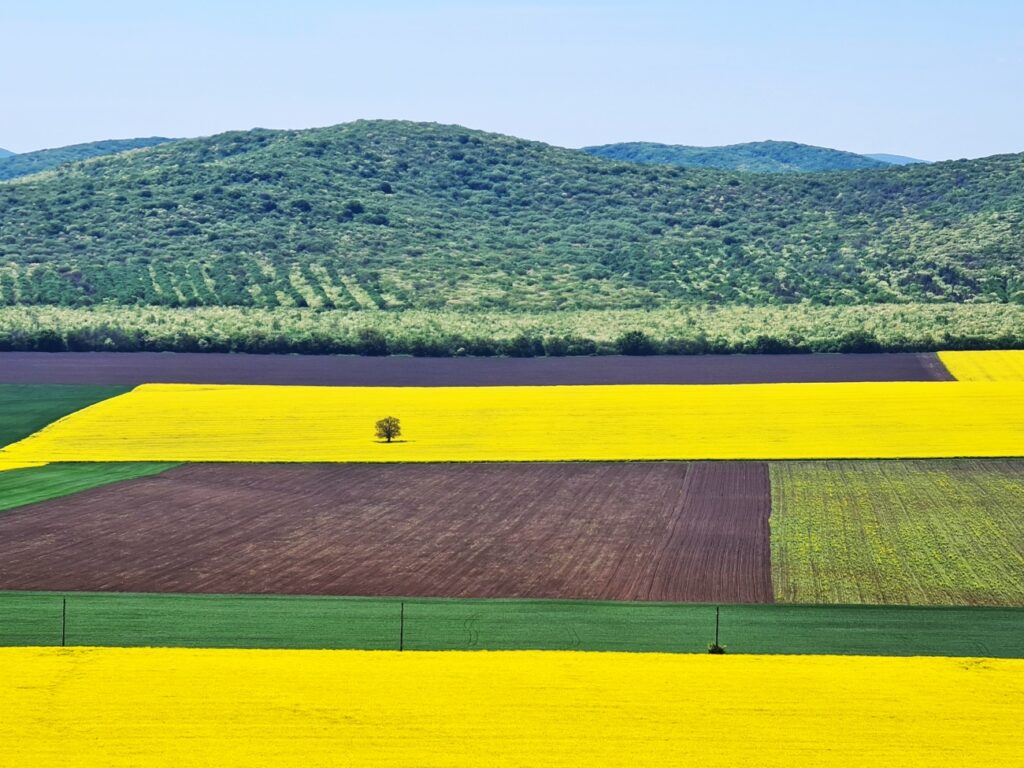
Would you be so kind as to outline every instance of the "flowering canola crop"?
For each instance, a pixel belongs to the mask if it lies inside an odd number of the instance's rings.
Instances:
[[[0,765],[118,768],[122,766],[388,766],[622,766],[850,766],[1018,766],[1024,757],[1019,728],[1024,712],[1024,660],[783,656],[732,656],[543,652],[407,652],[0,648]]]
[[[959,381],[1007,381],[1024,382],[1024,350],[1010,350],[1008,351],[965,351],[939,352],[939,358],[952,375]]]
[[[3,456],[0,454],[0,472],[8,471],[18,469],[33,468],[43,466],[47,463],[45,462],[24,462],[12,461],[8,462],[4,461]]]
[[[0,452],[0,462],[107,461],[240,461],[351,462],[707,459],[874,458],[1024,455],[1024,382],[904,382],[892,383],[810,384],[408,388],[146,385],[73,414]],[[390,414],[402,420],[401,441],[385,445],[374,437],[374,422]]]

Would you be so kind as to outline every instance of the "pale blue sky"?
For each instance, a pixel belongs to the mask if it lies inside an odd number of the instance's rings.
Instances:
[[[634,140],[707,145],[774,138],[799,141],[862,152],[889,152],[939,160],[1024,150],[1024,1],[866,0],[851,2],[642,1],[364,2],[229,0],[150,2],[24,2],[0,3],[0,146],[17,152],[99,139],[149,135],[193,136],[258,126],[299,128],[328,125],[360,118],[397,118],[454,123],[568,146]]]

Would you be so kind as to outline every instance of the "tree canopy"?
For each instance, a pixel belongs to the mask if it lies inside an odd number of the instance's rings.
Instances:
[[[691,304],[762,306],[809,302],[820,305],[920,302],[1024,302],[1024,155],[831,173],[757,174],[616,162],[546,145],[452,126],[386,121],[363,121],[328,128],[298,131],[256,130],[175,142],[58,167],[51,172],[0,183],[0,305],[232,307],[364,310],[545,311],[668,307]]]
[[[92,158],[156,145],[170,141],[170,139],[159,137],[119,140],[107,140],[19,154],[10,153],[0,149],[0,181],[39,173],[68,163],[82,161]]]
[[[400,420],[392,416],[389,416],[377,421],[375,425],[375,433],[378,438],[390,443],[395,439],[401,435],[401,431]]]

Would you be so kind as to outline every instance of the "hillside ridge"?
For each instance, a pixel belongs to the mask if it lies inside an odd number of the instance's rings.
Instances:
[[[6,156],[0,151],[0,181],[12,179],[46,171],[70,163],[131,150],[154,146],[172,141],[164,137],[148,137],[146,138],[105,140],[40,150],[19,154],[10,153]]]
[[[863,156],[889,164],[896,165],[925,164],[932,162],[907,156],[884,153],[868,153]]]
[[[456,126],[395,121],[359,121],[321,129],[237,131],[93,159],[0,185],[0,304],[304,307],[319,309],[545,310],[650,308],[688,304],[856,304],[882,302],[1024,302],[1024,280],[1018,267],[1024,248],[1024,155],[822,174],[758,174],[616,162],[536,142]]]
[[[889,162],[846,151],[788,141],[769,140],[728,145],[706,147],[664,144],[649,142],[627,142],[581,148],[583,152],[596,156],[632,162],[708,168],[764,173],[789,173],[839,171],[888,167]]]

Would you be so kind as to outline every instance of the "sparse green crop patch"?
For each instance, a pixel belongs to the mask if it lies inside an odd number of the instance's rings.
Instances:
[[[932,461],[866,461],[778,462],[771,465],[772,500],[771,535],[773,580],[776,601],[803,603],[954,605],[1024,605],[1024,462],[1013,460],[954,460]]]
[[[0,447],[24,438],[63,416],[108,398],[124,393],[131,388],[119,386],[65,385],[34,385],[0,385]]]
[[[153,463],[132,462],[128,463],[58,463],[37,467],[17,469],[0,473],[0,512],[37,502],[71,495],[95,487],[130,479],[158,474],[177,465],[173,463]]]

